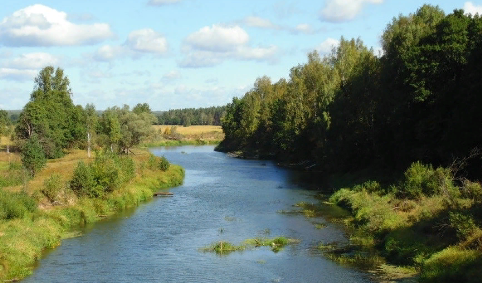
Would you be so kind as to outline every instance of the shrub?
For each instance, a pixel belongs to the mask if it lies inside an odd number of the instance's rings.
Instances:
[[[33,134],[27,141],[24,145],[21,152],[21,160],[23,165],[29,172],[33,176],[46,165],[47,160],[43,149],[37,136],[37,135]]]
[[[62,192],[63,188],[63,184],[61,178],[59,174],[54,174],[44,181],[44,186],[41,190],[42,194],[49,199],[49,201],[53,203],[53,202],[57,201],[60,193]]]
[[[24,192],[14,193],[9,192],[0,190],[0,219],[6,219],[23,218],[27,212],[34,212],[37,208],[37,202],[31,197]]]
[[[90,167],[86,165],[83,161],[79,161],[79,162],[75,170],[72,178],[70,182],[70,189],[78,196],[98,197],[103,195],[102,190],[97,186],[92,173]]]
[[[160,159],[159,168],[163,171],[167,171],[169,169],[170,165],[169,161],[163,156]]]
[[[469,198],[476,200],[480,200],[482,196],[482,186],[477,182],[473,182],[466,180],[464,180],[462,188],[462,193],[464,197]]]
[[[449,212],[449,219],[451,228],[453,228],[456,232],[457,236],[460,240],[464,240],[468,238],[477,228],[471,216],[458,212]]]
[[[404,175],[405,179],[401,186],[398,189],[397,196],[402,197],[413,198],[411,199],[419,198],[424,195],[429,196],[442,193],[452,199],[457,196],[458,191],[453,184],[453,178],[449,169],[439,167],[435,171],[431,165],[425,165],[419,162],[415,162],[405,171]]]

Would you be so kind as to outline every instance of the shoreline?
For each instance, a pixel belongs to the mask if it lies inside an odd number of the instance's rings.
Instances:
[[[52,249],[60,245],[64,239],[79,235],[80,228],[110,217],[121,211],[138,206],[152,199],[155,192],[181,185],[184,179],[184,169],[180,166],[172,164],[167,171],[143,169],[142,167],[135,178],[120,188],[100,198],[79,197],[75,202],[63,205],[53,205],[40,208],[22,218],[13,219],[0,221],[0,243],[5,243],[0,245],[0,280],[4,282],[11,282],[18,281],[32,274],[37,264],[48,249]]]

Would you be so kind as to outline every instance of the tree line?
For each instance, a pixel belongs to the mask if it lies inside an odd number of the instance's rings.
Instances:
[[[328,55],[322,57],[315,51],[308,54],[308,62],[291,68],[288,79],[281,79],[274,83],[266,76],[256,79],[253,88],[240,99],[234,98],[227,108],[222,124],[226,137],[220,146],[219,150],[240,150],[288,161],[311,160],[321,169],[331,172],[341,172],[374,166],[396,169],[404,169],[412,162],[418,160],[436,165],[446,165],[457,159],[467,156],[482,145],[482,134],[476,126],[482,124],[482,97],[480,93],[482,86],[482,18],[478,15],[466,15],[463,10],[455,10],[447,16],[438,6],[424,5],[413,14],[397,16],[387,25],[381,38],[383,53],[378,56],[364,45],[361,39],[348,40],[342,37],[339,45]]]
[[[221,125],[221,120],[225,113],[226,106],[212,106],[214,107],[202,108],[196,108],[174,109],[166,111],[160,112],[157,116],[157,125],[181,125],[185,126],[196,125]]]

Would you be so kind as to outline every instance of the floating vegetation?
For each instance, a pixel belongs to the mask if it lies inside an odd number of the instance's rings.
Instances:
[[[201,249],[202,251],[207,252],[214,252],[221,255],[230,253],[234,251],[242,251],[250,248],[265,247],[263,246],[269,247],[274,252],[278,252],[283,249],[287,245],[292,244],[299,243],[299,240],[286,238],[287,237],[277,237],[272,239],[268,238],[257,238],[249,239],[245,240],[242,244],[238,246],[228,242],[224,241],[220,241],[208,247]]]
[[[225,218],[223,218],[227,221],[232,222],[232,221],[236,221],[236,218],[235,217],[225,216]]]

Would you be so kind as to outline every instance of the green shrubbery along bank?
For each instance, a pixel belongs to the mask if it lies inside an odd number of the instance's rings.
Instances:
[[[5,280],[22,278],[30,274],[36,261],[40,259],[44,250],[59,245],[62,239],[69,236],[72,232],[86,224],[92,223],[112,214],[130,207],[134,207],[147,200],[151,199],[156,190],[181,185],[184,175],[184,170],[176,165],[171,165],[163,158],[156,157],[146,152],[138,152],[135,158],[124,156],[113,156],[109,153],[100,154],[90,163],[79,162],[71,179],[66,182],[62,181],[59,175],[53,175],[45,181],[42,189],[31,196],[24,192],[11,192],[0,190],[0,279]],[[45,202],[45,199],[55,205],[49,206],[45,209],[38,209],[38,202]]]
[[[23,109],[16,124],[12,125],[4,111],[0,111],[0,134],[3,143],[7,143],[7,151],[0,153],[0,281],[20,279],[30,274],[36,261],[40,259],[44,250],[58,245],[76,229],[152,198],[154,192],[160,189],[181,185],[185,172],[180,166],[171,165],[165,157],[157,157],[144,150],[135,148],[155,133],[152,126],[156,119],[147,104],[138,104],[132,110],[127,106],[109,108],[100,115],[91,103],[84,107],[73,104],[69,79],[61,69],[48,66],[41,70],[35,80],[34,88],[29,101]],[[10,152],[10,141],[14,146],[15,153]]]
[[[354,229],[353,241],[379,249],[380,255],[391,264],[414,267],[420,272],[419,280],[429,282],[478,282],[482,276],[482,216],[481,163],[482,133],[477,125],[482,125],[481,97],[482,78],[482,16],[466,14],[461,9],[446,15],[439,7],[424,5],[413,14],[397,16],[388,24],[381,37],[383,52],[377,54],[366,47],[360,39],[342,39],[330,54],[322,56],[315,52],[309,53],[307,62],[292,68],[288,79],[281,79],[273,84],[267,76],[255,80],[254,87],[241,98],[236,98],[227,106],[222,125],[226,139],[218,146],[218,150],[235,152],[245,156],[274,158],[282,163],[317,171],[327,180],[337,176],[357,175],[362,180],[368,180],[367,172],[378,172],[379,178],[353,186],[332,186],[336,192],[331,196],[330,201],[349,210],[351,215],[346,221]],[[322,215],[322,205],[303,208],[306,216]]]

